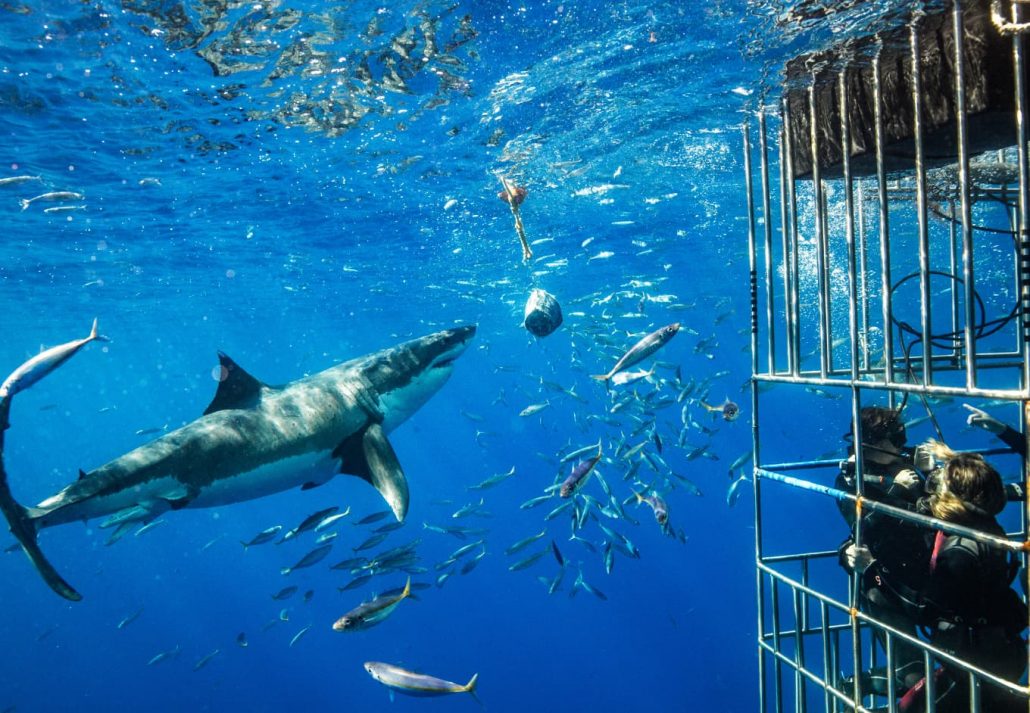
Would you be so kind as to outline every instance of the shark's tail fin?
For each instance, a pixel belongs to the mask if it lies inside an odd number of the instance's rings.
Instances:
[[[10,490],[2,458],[4,431],[8,424],[8,417],[10,406],[10,398],[0,399],[0,455],[0,509],[9,524],[10,530],[47,584],[59,595],[73,601],[81,600],[81,595],[65,581],[47,559],[38,545],[36,529],[26,509],[16,502]]]

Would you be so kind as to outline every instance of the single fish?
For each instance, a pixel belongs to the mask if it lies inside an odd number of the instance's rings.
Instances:
[[[147,662],[147,666],[155,665],[164,661],[177,657],[180,652],[180,648],[177,644],[175,648],[168,651],[158,653]]]
[[[597,588],[585,581],[582,571],[580,570],[574,583],[573,587],[573,591],[575,591],[577,587],[581,588],[602,600],[607,601],[607,596]]]
[[[290,567],[281,570],[282,575],[287,575],[298,569],[309,567],[319,562],[326,557],[332,548],[332,543],[328,543],[320,546],[312,550],[302,557],[297,563]]]
[[[740,411],[737,404],[726,398],[724,402],[717,406],[710,405],[703,401],[699,401],[699,404],[709,412],[721,414],[723,419],[728,422],[732,422],[738,418]]]
[[[513,466],[510,471],[503,473],[493,475],[489,477],[477,484],[467,487],[468,490],[484,490],[493,487],[515,475],[515,467]]]
[[[375,533],[358,546],[352,549],[354,552],[358,552],[370,549],[382,543],[389,535],[389,533]]]
[[[741,471],[736,479],[730,485],[727,492],[727,505],[732,508],[736,503],[739,497],[741,487],[744,482],[748,482],[750,479],[745,472]]]
[[[17,176],[13,176],[0,178],[0,187],[19,184],[24,182],[41,180],[41,176],[23,175],[19,175]]]
[[[559,460],[559,464],[563,465],[568,462],[574,460],[586,454],[596,450],[597,452],[601,452],[601,438],[597,443],[579,448],[563,456]]]
[[[665,501],[656,493],[649,496],[645,496],[635,491],[634,492],[638,505],[646,503],[652,508],[656,521],[664,529],[668,522],[668,507]]]
[[[560,498],[567,499],[584,486],[590,473],[601,459],[601,451],[598,447],[598,453],[590,459],[581,462],[574,466],[570,474],[562,483],[559,492]]]
[[[25,210],[33,203],[37,201],[50,202],[72,200],[82,200],[85,196],[80,193],[69,191],[55,191],[42,194],[29,199],[20,199],[21,210]]]
[[[368,560],[363,557],[357,557],[355,558],[349,558],[331,566],[330,569],[335,570],[349,570],[364,565]]]
[[[390,515],[390,511],[382,511],[380,512],[376,512],[364,517],[355,524],[359,526],[374,523],[379,521]]]
[[[651,333],[640,340],[619,359],[611,371],[603,375],[593,375],[592,378],[608,383],[615,374],[628,368],[638,363],[657,351],[675,336],[680,328],[680,323],[673,323]]]
[[[366,670],[375,680],[393,691],[413,696],[422,697],[438,696],[455,693],[468,693],[475,697],[475,690],[479,674],[474,674],[467,684],[461,685],[431,676],[412,672],[393,665],[379,662],[366,662],[364,666]]]
[[[281,601],[290,598],[298,590],[298,586],[289,586],[282,589],[278,592],[276,594],[272,595],[272,599],[276,601]]]
[[[574,501],[569,499],[568,501],[556,507],[545,516],[545,521],[550,521],[562,513],[573,507]]]
[[[358,631],[368,629],[385,620],[397,607],[401,602],[411,594],[411,582],[409,577],[403,590],[399,595],[390,597],[378,597],[369,602],[363,603],[337,620],[332,627],[334,631]]]
[[[7,377],[0,386],[0,405],[7,401],[17,393],[30,387],[66,362],[84,346],[93,341],[109,341],[107,337],[98,334],[98,320],[94,319],[90,333],[87,337],[62,344],[46,350],[26,361]],[[0,425],[6,426],[6,413],[0,417],[4,421]]]
[[[552,538],[551,544],[551,548],[556,560],[560,567],[564,568],[565,564],[565,560],[558,547],[554,540]]]
[[[734,472],[739,468],[751,461],[753,454],[753,450],[749,450],[734,460],[729,467],[729,472],[730,478],[734,478]]]
[[[240,632],[236,638],[236,642],[238,646],[242,648],[247,648],[248,644],[247,638],[245,632]],[[281,614],[280,616],[280,620],[283,620]]]
[[[143,612],[143,608],[142,607],[120,620],[117,625],[117,629],[123,629],[136,620]]]
[[[538,413],[550,405],[548,400],[544,402],[530,405],[523,409],[519,414],[520,417],[527,417]]]
[[[289,644],[291,648],[304,636],[311,627],[310,625],[300,630],[291,640]]]
[[[350,514],[351,509],[349,506],[344,512],[331,515],[323,519],[315,526],[314,531],[316,532],[320,532],[330,527],[343,518]]]
[[[325,519],[338,511],[340,507],[334,506],[332,507],[318,511],[308,516],[296,527],[285,534],[279,544],[293,538],[300,533],[313,529]]]
[[[147,524],[142,527],[133,534],[137,537],[139,537],[148,532],[165,523],[165,520],[157,520]]]
[[[516,542],[510,546],[504,552],[509,555],[513,554],[523,549],[534,542],[545,536],[547,532],[545,528],[538,533],[531,535]]]
[[[220,653],[220,649],[215,649],[215,650],[201,658],[194,664],[193,669],[194,672],[198,671],[203,668],[216,656]]]
[[[337,589],[341,592],[358,588],[368,583],[374,577],[371,575],[366,574],[366,575],[357,576],[346,585]]]
[[[544,549],[530,555],[527,557],[509,566],[509,571],[519,571],[528,568],[534,564],[547,554],[548,550]]]
[[[484,512],[481,508],[485,505],[485,501],[482,497],[478,504],[474,503],[468,503],[452,514],[452,518],[458,519],[474,515],[484,516]]]
[[[282,528],[282,524],[274,524],[272,527],[262,531],[251,538],[249,542],[240,541],[240,544],[243,545],[243,550],[254,545],[262,545],[275,539],[276,536]]]
[[[547,501],[552,499],[553,495],[547,495],[539,496],[526,501],[520,505],[520,509],[531,509]]]
[[[653,376],[655,371],[655,365],[652,365],[651,369],[647,371],[641,370],[631,372],[625,371],[614,374],[611,378],[611,382],[615,385],[620,386],[628,384]]]

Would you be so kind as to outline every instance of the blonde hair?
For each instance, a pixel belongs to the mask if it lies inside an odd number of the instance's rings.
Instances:
[[[930,512],[939,519],[956,522],[985,517],[993,517],[1003,510],[1007,500],[999,473],[978,454],[955,452],[943,443],[931,439],[924,444],[937,459],[945,462],[938,479],[937,490],[929,496]]]

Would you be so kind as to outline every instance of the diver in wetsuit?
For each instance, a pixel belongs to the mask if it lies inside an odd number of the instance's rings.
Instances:
[[[1027,606],[1010,586],[1020,564],[1014,556],[973,539],[937,532],[928,562],[928,576],[922,588],[915,591],[867,548],[851,546],[844,554],[849,563],[862,576],[866,592],[895,603],[929,630],[931,644],[1007,680],[1018,682],[1026,669],[1027,649],[1021,633],[1027,626]],[[928,496],[920,501],[920,509],[939,519],[1004,537],[1005,532],[994,517],[1006,506],[1005,491],[997,471],[976,454],[956,454],[941,444],[935,444],[937,453],[947,463],[928,479]],[[937,712],[946,713],[969,710],[969,678],[965,672],[941,661],[941,670],[936,676]],[[984,682],[981,688],[981,710],[997,713],[1027,709],[1027,700]],[[922,685],[917,683],[901,700],[899,707],[902,711],[923,710]]]
[[[924,492],[924,479],[904,450],[907,435],[898,410],[880,407],[865,407],[860,414],[862,426],[864,475],[863,484],[865,498],[913,511]],[[862,542],[878,560],[889,566],[895,577],[909,587],[918,591],[925,583],[930,547],[926,531],[915,524],[883,513],[865,512],[862,518]],[[894,601],[886,599],[876,591],[864,592],[860,602],[861,608],[879,620],[895,628],[916,636],[916,621]],[[901,690],[915,683],[922,674],[922,652],[915,647],[896,640],[894,660],[896,680]],[[855,507],[851,501],[838,501],[838,505],[852,532],[839,548],[841,565],[850,573],[851,569],[844,554],[854,543]],[[886,668],[879,668],[865,673],[862,691],[886,694]],[[853,454],[842,466],[834,487],[855,493],[855,465]],[[885,636],[878,631],[877,638],[885,648]]]

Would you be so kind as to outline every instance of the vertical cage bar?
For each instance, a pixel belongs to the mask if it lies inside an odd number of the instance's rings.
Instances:
[[[1018,237],[1019,268],[1017,272],[1021,310],[1019,316],[1019,351],[1023,356],[1024,363],[1022,389],[1025,395],[1030,387],[1030,356],[1026,353],[1030,339],[1030,320],[1026,317],[1030,309],[1030,160],[1028,154],[1027,101],[1027,91],[1025,79],[1024,35],[1016,32],[1013,37],[1013,60],[1014,64],[1017,140],[1017,156],[1019,180],[1017,233]],[[1012,21],[1018,25],[1024,21],[1023,5],[1012,3]],[[1030,471],[1026,480],[1030,483]]]
[[[824,710],[828,712],[832,710],[834,698],[831,694],[828,687],[834,685],[835,669],[833,665],[829,624],[829,610],[826,602],[820,600],[820,632],[822,648],[823,670],[823,679],[826,684],[824,691]]]
[[[819,371],[821,379],[827,378],[829,353],[829,307],[826,300],[826,292],[828,280],[826,258],[825,206],[819,161],[819,149],[815,87],[817,79],[814,73],[808,91],[808,104],[810,128],[810,148],[812,164],[812,183],[816,252],[818,305],[818,339]]]
[[[865,218],[865,206],[864,183],[860,180],[857,185],[858,238],[859,260],[860,269],[859,278],[861,336],[860,342],[861,350],[861,369],[863,373],[869,370],[869,303],[867,279],[869,269]]]
[[[791,336],[794,330],[793,311],[791,297],[792,274],[790,257],[790,229],[788,221],[788,201],[786,185],[788,179],[786,153],[789,149],[786,140],[785,130],[782,124],[777,134],[779,145],[779,180],[781,235],[783,270],[784,321],[786,326],[785,337],[787,356],[787,371],[791,374],[797,374],[797,355],[794,349],[794,341]]]
[[[926,703],[926,713],[935,713],[937,707],[936,704],[936,681],[934,673],[934,660],[929,651],[924,651],[924,679],[925,683],[924,692],[924,696]]]
[[[884,378],[887,384],[894,383],[894,372],[891,282],[889,211],[884,155],[885,147],[883,105],[881,81],[881,58],[879,50],[874,57],[872,63],[877,184],[878,188],[881,272],[881,298],[883,325]]]
[[[790,231],[790,259],[789,271],[791,283],[789,291],[790,297],[789,301],[791,333],[788,337],[795,357],[791,373],[792,376],[798,376],[801,369],[800,322],[798,232],[797,220],[798,216],[793,163],[791,117],[789,103],[784,96],[782,103],[782,112],[786,150],[784,156],[787,164],[785,185],[788,199]]]
[[[850,372],[852,381],[859,379],[858,324],[858,286],[857,282],[858,266],[856,255],[853,187],[850,158],[851,134],[847,87],[847,67],[839,72],[838,79],[841,125],[842,166],[845,212],[845,234],[847,249],[848,273],[848,325],[850,336]]]
[[[974,305],[974,271],[972,226],[970,200],[968,142],[966,122],[964,71],[964,28],[962,18],[962,5],[960,0],[955,0],[952,17],[955,47],[955,105],[957,133],[962,247],[962,263],[964,294],[964,345],[966,360],[966,388],[973,389],[976,385],[976,341],[974,331],[975,318]]]
[[[1017,235],[1018,259],[1017,280],[1020,303],[1018,349],[1023,357],[1023,367],[1021,389],[1025,395],[1030,388],[1030,356],[1027,351],[1030,340],[1030,323],[1026,317],[1030,306],[1030,161],[1028,157],[1027,100],[1026,84],[1024,78],[1025,64],[1023,35],[1017,32],[1013,37],[1013,60],[1014,66],[1017,140],[1017,161],[1019,170]],[[1022,507],[1022,530],[1024,538],[1030,536],[1030,460],[1025,454],[1022,461],[1024,496]],[[1026,428],[1030,420],[1030,401],[1024,400],[1021,410],[1021,423],[1026,444],[1030,448],[1030,429]],[[1030,591],[1030,559],[1025,551],[1021,557],[1022,562],[1021,575],[1025,591]],[[1012,19],[1018,26],[1024,19],[1022,4],[1012,3]],[[1028,647],[1028,665],[1030,665],[1030,647]]]
[[[746,121],[743,126],[743,139],[745,176],[748,205],[748,231],[749,265],[751,297],[751,332],[752,372],[751,389],[753,462],[756,466],[761,463],[760,457],[758,433],[758,402],[759,394],[758,383],[753,377],[758,373],[759,363],[759,350],[757,304],[757,262],[751,158],[750,123]],[[756,519],[755,536],[755,554],[756,564],[762,560],[760,503],[760,479],[753,477]],[[760,642],[764,635],[765,617],[764,580],[760,571],[756,565],[756,580],[758,609],[758,634]],[[764,711],[766,687],[765,652],[759,645],[759,698],[760,710]],[[771,274],[767,274],[767,279],[772,279]],[[770,335],[773,328],[770,323]]]
[[[896,698],[895,645],[894,636],[889,632],[885,632],[886,640],[885,644],[886,656],[887,687],[888,705],[888,710],[896,710]]]
[[[923,142],[922,68],[920,38],[919,34],[921,14],[917,13],[910,26],[910,57],[912,78],[913,136],[915,147],[915,166],[920,301],[920,322],[922,349],[922,383],[928,385],[933,383],[932,368],[932,346],[930,268],[930,251],[927,215],[925,152]]]
[[[781,645],[779,611],[779,580],[770,575],[771,585],[771,604],[773,624],[773,647],[777,653],[781,652]],[[783,713],[782,668],[782,663],[780,657],[774,657],[773,661],[774,675],[774,689],[775,709],[776,713]]]
[[[762,213],[764,221],[764,246],[766,317],[768,349],[768,373],[776,374],[776,347],[774,323],[774,295],[772,229],[770,198],[770,182],[769,175],[766,115],[763,109],[758,115],[758,125],[760,149],[761,182],[762,188]]]
[[[801,593],[796,587],[791,587],[792,593],[795,627],[795,709],[796,713],[803,713],[807,710],[806,699],[806,679],[802,673],[805,666],[804,648],[803,603],[803,597]]]
[[[949,256],[950,274],[953,278],[950,285],[951,299],[951,335],[957,335],[961,333],[960,324],[960,300],[958,264],[958,233],[956,229],[956,209],[955,202],[952,198],[948,204],[950,218],[949,223]],[[962,351],[957,340],[953,336],[951,353],[956,367],[960,365],[959,361]]]

